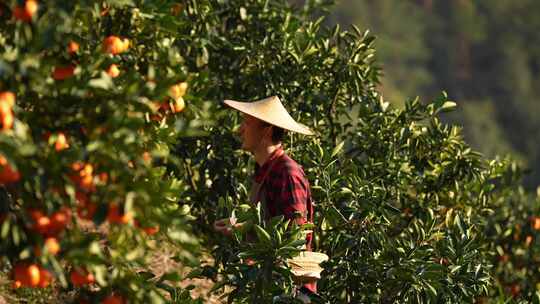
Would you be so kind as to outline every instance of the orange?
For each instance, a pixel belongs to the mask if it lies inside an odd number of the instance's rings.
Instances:
[[[142,154],[143,161],[148,164],[149,163],[151,163],[152,159],[152,157],[150,153],[146,151]]]
[[[55,67],[55,69],[53,71],[52,77],[56,80],[64,80],[73,76],[74,74],[75,66],[73,65],[68,65],[70,66],[59,67]]]
[[[44,215],[42,211],[37,209],[28,209],[27,212],[34,221],[36,221]]]
[[[129,47],[129,40],[125,38],[121,40],[118,36],[111,35],[104,39],[103,44],[103,50],[107,53],[113,54],[114,55],[119,54],[126,51]]]
[[[27,0],[25,3],[24,7],[16,6],[14,7],[13,12],[14,17],[22,21],[29,22],[31,21],[33,17],[36,13],[38,9],[38,5],[37,1],[33,0]]]
[[[55,150],[58,151],[60,151],[69,148],[69,145],[66,137],[64,133],[61,132],[57,134],[57,137],[55,143]]]
[[[124,298],[123,297],[119,295],[111,294],[103,300],[102,304],[122,304],[126,303]]]
[[[533,229],[538,230],[540,230],[540,217],[533,217],[532,222]]]
[[[129,39],[125,38],[123,39],[122,40],[122,52],[127,51],[129,49],[130,43]]]
[[[95,189],[93,179],[94,178],[93,173],[93,167],[91,164],[87,164],[82,162],[76,162],[71,165],[71,169],[77,173],[71,176],[70,175],[71,180],[77,185],[81,188],[88,191],[94,191]]]
[[[13,107],[15,103],[15,94],[12,94],[14,93],[7,91],[3,91],[5,92],[0,92],[0,103],[6,103],[11,107]]]
[[[50,285],[51,281],[52,281],[53,277],[50,271],[47,270],[42,267],[39,267],[39,272],[40,278],[38,283],[38,287],[43,288],[45,288]]]
[[[169,90],[169,96],[174,99],[177,99],[184,96],[187,90],[188,86],[187,82],[182,82],[180,83],[179,83],[170,87]]]
[[[120,74],[120,70],[119,70],[117,65],[115,64],[111,64],[107,70],[106,72],[110,77],[115,78],[119,76]]]
[[[107,219],[110,223],[125,224],[129,223],[133,218],[133,213],[130,212],[122,214],[121,213],[117,204],[113,204],[109,205],[109,211],[108,209]]]
[[[14,274],[14,280],[20,282],[20,286],[32,287],[37,287],[40,281],[40,270],[38,266],[34,264],[19,263],[15,266],[13,270]]]
[[[142,228],[145,233],[149,235],[153,235],[157,233],[160,229],[159,226],[154,226],[152,227],[146,227]]]
[[[70,41],[67,48],[68,49],[68,53],[73,54],[78,52],[79,48],[80,47],[78,43],[74,41]]]
[[[50,218],[50,233],[52,234],[56,234],[64,230],[71,218],[71,210],[68,210],[70,209],[64,207],[60,210],[52,214]]]
[[[185,103],[183,98],[181,97],[177,99],[176,99],[173,104],[173,111],[174,113],[178,113],[182,111],[185,107]]]
[[[51,225],[51,221],[49,217],[45,216],[41,216],[35,220],[35,224],[33,228],[33,229],[42,234],[44,234],[48,233]]]
[[[5,99],[5,100],[0,101],[0,115],[12,114],[12,106],[9,99]]]
[[[7,161],[7,160],[4,156],[0,155],[0,184],[4,184],[16,182],[20,179],[20,173],[12,168]]]
[[[89,284],[93,284],[95,281],[94,274],[90,273],[85,269],[80,268],[76,268],[70,272],[70,279],[73,285],[76,286],[81,286]]]
[[[7,130],[12,128],[14,119],[13,116],[12,108],[14,103],[14,99],[13,99],[8,95],[3,98],[5,99],[0,99],[0,121],[2,124],[2,128],[3,130]]]
[[[48,237],[44,242],[44,243],[43,247],[45,248],[45,252],[50,254],[52,255],[56,255],[60,250],[60,245],[57,239],[53,237]],[[39,256],[38,257],[42,255],[41,249],[38,245],[34,249],[35,256]]]
[[[60,250],[60,245],[58,241],[55,237],[50,237],[46,239],[44,243],[45,250],[49,253],[53,255],[56,255]]]
[[[71,165],[71,169],[75,171],[80,171],[84,167],[84,163],[80,162],[76,162]]]
[[[0,117],[2,125],[2,130],[8,130],[12,128],[13,127],[14,119],[13,114],[11,113],[6,113],[8,114],[0,115]]]

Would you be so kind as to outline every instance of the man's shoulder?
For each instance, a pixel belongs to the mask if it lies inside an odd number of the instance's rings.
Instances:
[[[284,154],[275,165],[275,173],[279,172],[283,175],[289,175],[293,176],[304,177],[304,172],[302,166],[296,162],[293,158],[286,154]]]

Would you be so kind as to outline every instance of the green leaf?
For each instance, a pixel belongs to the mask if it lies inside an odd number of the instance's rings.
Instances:
[[[345,142],[343,141],[341,142],[333,149],[331,154],[331,158],[335,157],[336,155],[342,151],[343,147]]]
[[[271,243],[271,237],[266,230],[257,224],[255,224],[254,227],[256,233],[258,237],[259,241],[263,242],[265,244],[270,245]]]

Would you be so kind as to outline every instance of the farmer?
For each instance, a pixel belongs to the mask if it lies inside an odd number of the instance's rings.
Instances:
[[[295,220],[297,224],[301,225],[307,222],[313,222],[313,206],[309,183],[300,165],[285,153],[282,143],[286,130],[307,135],[313,135],[312,131],[307,127],[295,121],[289,114],[276,95],[254,102],[242,102],[230,100],[224,100],[225,104],[243,113],[243,120],[239,130],[239,134],[242,142],[242,149],[251,153],[256,161],[254,178],[250,196],[251,203],[261,202],[267,218],[283,215],[286,219]],[[220,219],[214,223],[214,229],[226,235],[231,235],[230,219]],[[316,281],[306,284],[299,290],[306,295],[310,295],[316,293]],[[311,251],[312,234],[309,233],[306,238],[306,250]]]

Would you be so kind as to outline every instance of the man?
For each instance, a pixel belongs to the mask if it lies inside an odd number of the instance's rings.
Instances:
[[[295,121],[288,113],[276,95],[254,102],[242,102],[230,100],[224,100],[225,104],[243,113],[243,119],[239,132],[242,143],[242,149],[249,152],[254,156],[256,164],[250,200],[254,204],[260,201],[265,210],[267,218],[282,215],[287,219],[295,220],[297,224],[301,225],[307,222],[313,222],[313,207],[309,183],[300,165],[298,164],[283,151],[282,140],[286,130],[308,135],[313,135],[312,131],[307,127]],[[230,219],[217,220],[213,227],[218,231],[227,235],[231,234]],[[316,283],[312,282],[303,286],[301,290],[304,294],[316,293]],[[308,233],[306,249],[311,251],[311,243],[312,235]]]

